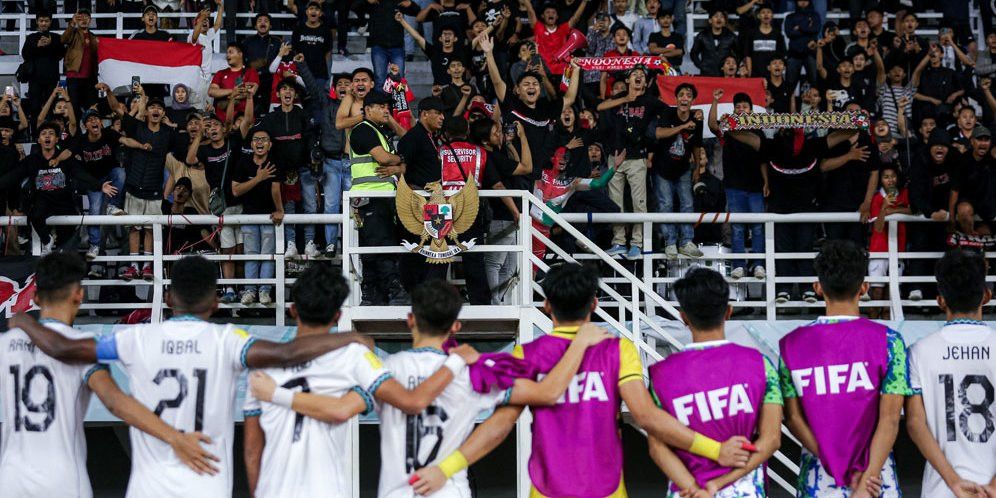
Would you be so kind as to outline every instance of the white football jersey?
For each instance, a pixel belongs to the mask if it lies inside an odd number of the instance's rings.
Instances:
[[[996,381],[996,362],[991,354],[996,353],[996,332],[981,322],[953,322],[911,346],[909,357],[911,386],[922,394],[928,426],[947,459],[961,478],[986,485],[996,474],[996,435],[993,430],[996,413],[994,405],[994,385]],[[928,462],[923,479],[921,496],[933,498],[955,497],[938,474]]]
[[[182,498],[231,496],[233,481],[233,454],[234,410],[237,378],[245,368],[246,355],[253,342],[246,332],[232,325],[215,324],[185,315],[162,323],[129,327],[115,334],[116,355],[128,377],[132,396],[178,430],[205,433],[213,442],[205,448],[220,459],[216,464],[220,472],[213,476],[196,474],[178,459],[169,445],[134,428],[130,429],[132,453],[132,469],[127,492],[128,498],[152,498],[173,497]]]
[[[333,425],[303,416],[283,407],[257,400],[248,392],[244,410],[245,417],[257,416],[266,436],[256,493],[256,498],[331,497],[349,497],[351,493],[348,476],[351,470],[348,447],[349,428],[347,423]],[[375,388],[391,376],[377,356],[363,345],[354,343],[330,352],[312,361],[285,368],[270,368],[262,370],[273,378],[279,386],[292,390],[336,397],[344,396],[354,389],[367,401],[367,411],[373,410],[373,403],[366,390]]]
[[[3,410],[2,432],[0,436],[0,495],[14,497],[92,497],[92,490],[86,467],[87,450],[83,429],[83,423],[92,394],[87,384],[90,375],[104,366],[66,364],[47,356],[31,342],[26,333],[17,328],[0,335],[0,404]],[[43,320],[47,327],[71,339],[91,338],[92,334],[80,332],[60,322]]]
[[[378,498],[412,498],[416,496],[408,480],[416,470],[436,464],[461,446],[473,430],[477,415],[507,402],[512,390],[493,391],[487,394],[479,394],[472,389],[469,373],[466,367],[420,415],[410,416],[399,409],[382,402],[377,403],[380,422],[381,450],[381,470],[378,491]],[[447,355],[437,348],[417,348],[392,355],[384,362],[397,381],[410,391],[442,367]],[[453,476],[434,496],[443,498],[454,497],[470,498],[470,490],[465,470]]]

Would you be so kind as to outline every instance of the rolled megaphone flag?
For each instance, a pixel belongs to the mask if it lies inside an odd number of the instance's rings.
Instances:
[[[767,129],[856,129],[867,130],[871,120],[866,112],[815,112],[813,113],[754,113],[732,114],[724,116],[721,120],[720,126],[723,131],[756,130]]]
[[[560,50],[555,53],[553,59],[555,61],[567,61],[572,53],[577,50],[586,48],[588,46],[586,37],[582,32],[576,29],[572,29]]]

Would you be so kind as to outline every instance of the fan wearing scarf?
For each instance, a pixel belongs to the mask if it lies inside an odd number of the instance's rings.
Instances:
[[[725,136],[746,144],[769,160],[767,174],[770,193],[767,198],[768,212],[784,214],[818,211],[817,201],[822,171],[818,166],[820,158],[826,157],[829,150],[851,138],[858,130],[837,130],[824,137],[807,137],[806,130],[799,128],[786,128],[778,130],[773,138],[765,138],[747,131],[728,131]],[[815,225],[807,223],[790,223],[775,231],[775,251],[780,252],[806,252],[812,250],[815,237]],[[779,276],[797,276],[812,275],[812,262],[804,259],[778,260],[776,270]],[[800,295],[791,288],[796,284],[779,284],[775,300],[780,304],[795,300]],[[807,302],[816,302],[816,295],[812,290],[804,289],[800,298]]]

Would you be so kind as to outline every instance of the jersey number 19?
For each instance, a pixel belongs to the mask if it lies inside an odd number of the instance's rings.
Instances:
[[[14,379],[14,419],[15,433],[23,429],[30,432],[45,432],[54,421],[56,405],[55,386],[53,377],[48,368],[42,365],[34,365],[26,371],[23,377],[23,384],[20,372],[20,365],[10,365],[10,372]],[[33,383],[40,374],[47,384],[46,397],[40,402],[32,399],[31,388]],[[26,413],[22,418],[21,407],[30,414],[44,414],[44,418],[39,422],[35,421]]]

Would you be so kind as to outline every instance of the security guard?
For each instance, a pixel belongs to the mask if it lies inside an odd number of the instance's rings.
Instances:
[[[391,98],[378,90],[368,93],[363,104],[364,120],[351,128],[348,136],[352,185],[350,192],[391,191],[396,190],[396,176],[403,171],[402,160],[394,151],[386,135],[390,112]],[[385,254],[368,254],[361,256],[363,271],[361,288],[362,292],[361,305],[410,305],[410,299],[401,283],[398,271],[398,256]],[[395,199],[391,198],[353,198],[352,203],[357,218],[359,233],[359,243],[360,247],[397,245]]]

